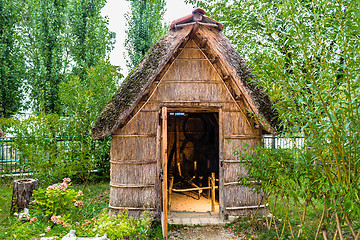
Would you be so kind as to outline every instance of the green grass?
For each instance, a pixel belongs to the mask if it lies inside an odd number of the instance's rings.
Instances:
[[[69,229],[58,226],[52,226],[51,230],[47,233],[45,233],[44,229],[49,226],[49,223],[38,220],[31,225],[27,222],[19,220],[10,214],[11,201],[13,186],[12,180],[1,179],[0,184],[0,239],[29,239],[32,237],[37,237],[41,234],[45,234],[45,236],[63,235],[68,233]],[[89,220],[101,213],[102,209],[106,209],[108,207],[109,193],[109,182],[99,182],[97,183],[91,183],[84,188],[83,185],[77,184],[73,187],[77,190],[82,190],[84,194],[84,200],[83,198],[84,205],[81,212],[75,217],[80,224],[87,220]]]
[[[162,230],[161,221],[159,220],[154,220],[152,223],[150,231],[150,235],[149,239],[152,240],[162,240],[163,238],[162,234]]]
[[[5,180],[1,179],[0,186],[0,238],[12,225],[13,221],[13,217],[10,217],[11,198],[12,196],[12,182]]]
[[[246,235],[248,239],[270,240],[271,239],[314,239],[318,225],[318,219],[317,214],[321,214],[321,206],[315,203],[307,208],[305,222],[304,226],[301,226],[300,215],[301,217],[303,209],[299,205],[305,204],[303,202],[295,204],[295,202],[290,200],[288,204],[288,215],[291,225],[291,230],[290,232],[289,222],[287,221],[284,207],[278,198],[275,210],[273,209],[275,197],[270,197],[269,201],[270,211],[272,215],[274,215],[270,229],[267,227],[266,218],[263,216],[256,216],[254,220],[250,217],[240,217],[233,223],[227,226],[236,232],[240,232]],[[300,238],[297,237],[300,227],[303,229]],[[278,230],[276,234],[275,225]],[[270,223],[270,216],[267,219]],[[320,235],[318,239],[323,239]]]

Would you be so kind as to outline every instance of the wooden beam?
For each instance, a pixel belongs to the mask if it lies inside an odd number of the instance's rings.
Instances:
[[[203,190],[212,189],[212,187],[198,187],[196,188],[179,189],[174,189],[173,187],[172,191],[175,192],[181,192],[196,191]],[[219,187],[214,187],[217,188]]]
[[[211,173],[211,204],[212,212],[215,212],[215,186],[216,188],[215,183],[215,173],[213,173],[215,172]]]
[[[155,187],[155,184],[111,184],[110,182],[110,187],[119,188],[142,188]]]
[[[129,134],[127,135],[112,135],[112,137],[116,138],[120,137],[119,138],[131,137],[146,138],[151,138],[156,137],[156,134]]]
[[[215,80],[165,80],[161,83],[166,84],[178,83],[193,84],[223,84],[219,81]]]
[[[193,39],[193,38],[195,35],[198,29],[199,25],[199,23],[195,22],[197,23],[193,24],[193,27],[189,35],[189,39]]]
[[[226,207],[225,209],[226,203],[225,195],[224,182],[224,174],[225,176],[223,163],[224,157],[224,141],[225,141],[223,133],[224,123],[224,116],[223,111],[220,107],[219,112],[219,121],[218,119],[219,125],[219,180],[219,207],[220,215],[221,219],[225,219],[226,214]]]
[[[162,198],[163,202],[162,207],[163,205],[161,221],[162,219],[162,230],[164,239],[167,240],[168,238],[168,205],[168,196],[167,175],[168,174],[167,167],[168,151],[167,146],[168,142],[167,135],[167,107],[162,107],[161,112],[161,134],[162,138],[161,139],[161,149],[162,169],[163,173],[162,180]]]
[[[120,206],[122,207],[116,206],[117,207],[109,205],[110,210],[111,209],[120,210],[137,210],[141,211],[148,210],[152,211],[157,210],[156,208],[148,207],[134,207]]]
[[[169,191],[168,204],[168,209],[170,212],[171,202],[172,192],[173,188],[174,176],[171,176],[170,179]]]
[[[133,160],[122,161],[110,160],[111,165],[112,164],[116,164],[131,165],[137,165],[150,164],[154,164],[158,162],[155,160],[135,160],[131,161]]]
[[[177,58],[176,61],[209,61],[207,59],[201,58]]]
[[[223,186],[236,185],[240,185],[243,183],[239,182],[228,182],[223,184],[225,185]]]
[[[223,137],[226,139],[251,139],[258,138],[262,138],[262,136],[258,135],[228,135]]]
[[[247,206],[231,207],[226,207],[226,210],[237,210],[250,209],[263,208],[268,206],[268,204],[264,205],[260,205],[252,206]]]
[[[180,141],[180,135],[181,129],[180,124],[180,120],[179,118],[175,118],[175,143],[176,147],[175,156],[175,161],[177,168],[179,176],[182,176],[181,168],[180,155],[180,150],[181,146]]]

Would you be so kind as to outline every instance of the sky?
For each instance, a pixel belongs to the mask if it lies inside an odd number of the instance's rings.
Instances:
[[[129,2],[125,0],[108,0],[105,6],[102,11],[102,15],[108,17],[109,21],[109,29],[116,33],[116,42],[114,48],[110,54],[110,62],[114,65],[121,67],[121,72],[125,77],[127,74],[126,61],[124,57],[125,50],[124,46],[124,42],[126,37],[125,29],[125,21],[124,14],[129,11]],[[166,0],[166,12],[164,18],[164,22],[170,23],[174,20],[190,14],[191,14],[193,8],[190,4],[185,4],[183,0]]]

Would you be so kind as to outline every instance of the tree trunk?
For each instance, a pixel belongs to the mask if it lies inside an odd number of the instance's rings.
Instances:
[[[24,210],[24,208],[29,208],[29,204],[30,204],[33,191],[38,189],[38,180],[36,179],[21,179],[17,180],[14,180],[13,192],[11,208],[11,213],[17,212],[18,213]]]

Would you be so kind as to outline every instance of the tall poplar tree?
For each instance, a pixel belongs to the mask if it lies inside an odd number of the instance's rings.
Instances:
[[[22,27],[23,29],[23,44],[27,50],[26,53],[28,69],[28,79],[31,89],[30,95],[34,102],[33,107],[34,110],[41,110],[47,113],[58,113],[61,109],[59,101],[59,85],[64,79],[68,61],[66,51],[66,22],[68,1],[50,0],[29,0],[25,5]]]
[[[129,58],[127,61],[127,66],[129,70],[137,66],[148,50],[160,37],[166,33],[166,30],[164,26],[161,21],[162,21],[165,11],[165,0],[126,0],[130,2],[131,7],[131,11],[126,15],[127,25],[127,37],[125,41],[125,46]]]
[[[25,66],[24,63],[23,53],[20,46],[19,41],[20,36],[17,28],[19,19],[19,7],[17,1],[5,0],[0,0],[0,117],[5,117],[7,118],[18,112],[21,107],[22,100],[24,96],[22,90],[22,84]]]
[[[115,33],[109,31],[108,26],[108,20],[101,15],[101,9],[106,5],[106,0],[101,0],[97,1],[91,0],[72,0],[70,6],[69,22],[71,38],[70,54],[74,63],[75,63],[71,73],[78,75],[83,81],[86,74],[86,68],[93,67],[101,62],[101,60],[105,59],[107,55],[110,51],[114,42],[115,37]]]

